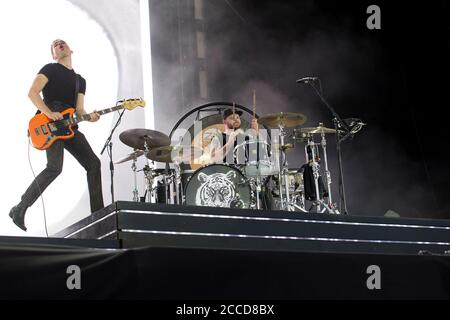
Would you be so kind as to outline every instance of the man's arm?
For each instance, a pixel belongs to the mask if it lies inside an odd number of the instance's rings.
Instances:
[[[77,103],[76,110],[77,115],[79,116],[87,114],[84,108],[84,94],[80,93],[78,93]],[[96,112],[95,111],[90,114],[91,119],[89,120],[92,122],[93,122],[97,121],[100,117],[100,115]]]
[[[48,82],[48,78],[42,74],[38,74],[34,80],[28,94],[29,98],[36,107],[45,115],[52,120],[58,120],[64,117],[58,112],[52,112],[44,102],[40,94]]]
[[[228,140],[225,145],[221,147],[217,147],[212,149],[211,152],[211,157],[213,162],[221,162],[225,156],[226,155],[234,148],[234,143],[238,134],[243,133],[242,129],[237,129],[239,130],[234,131],[228,136]]]

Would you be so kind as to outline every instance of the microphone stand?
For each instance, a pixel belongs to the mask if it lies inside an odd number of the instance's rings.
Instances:
[[[315,91],[327,108],[329,109],[333,116],[333,120],[334,126],[336,130],[336,145],[338,157],[339,171],[339,192],[340,198],[339,207],[339,211],[345,213],[343,214],[348,214],[346,202],[344,182],[342,165],[341,144],[344,141],[352,135],[351,131],[347,125],[336,112],[332,106],[328,103],[321,92],[314,86],[313,81],[307,81]],[[345,130],[345,134],[341,139],[339,136],[339,127],[341,127]],[[317,78],[318,81],[319,79],[320,89],[322,88],[321,84],[320,79]],[[343,205],[343,210],[341,209]]]
[[[119,117],[116,123],[112,129],[110,134],[105,143],[100,154],[102,156],[107,147],[108,149],[108,153],[110,160],[110,166],[111,186],[111,195],[112,203],[116,202],[115,201],[114,196],[114,166],[112,158],[112,148],[113,144],[111,140],[112,140],[112,136],[114,132],[120,123],[123,115],[125,111],[125,109],[123,109],[119,116]]]

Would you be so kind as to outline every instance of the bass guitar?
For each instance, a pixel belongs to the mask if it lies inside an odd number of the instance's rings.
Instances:
[[[70,139],[74,136],[74,128],[77,124],[77,123],[91,119],[90,115],[86,114],[78,117],[75,112],[76,108],[68,108],[61,112],[63,119],[54,121],[49,118],[45,115],[41,113],[34,116],[29,123],[28,131],[31,143],[36,149],[43,150],[47,149],[56,141],[61,139],[65,140]],[[116,106],[95,112],[101,115],[122,109],[132,110],[138,107],[145,107],[145,101],[141,99],[128,99],[122,101]]]

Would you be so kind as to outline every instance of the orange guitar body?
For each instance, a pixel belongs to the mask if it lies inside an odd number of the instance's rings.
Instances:
[[[55,121],[51,120],[45,115],[41,113],[34,116],[30,121],[28,130],[32,145],[39,150],[44,150],[49,148],[56,141],[61,139],[65,140],[70,139],[74,136],[72,121],[75,110],[74,108],[69,108],[60,113],[63,115],[64,119]]]
[[[74,129],[78,123],[82,121],[91,120],[91,115],[87,114],[76,116],[74,119],[75,109],[73,108],[68,108],[61,112],[63,119],[61,120],[53,121],[43,114],[36,114],[30,121],[28,130],[31,143],[36,149],[43,150],[48,149],[56,141],[61,139],[66,140],[74,137]],[[137,107],[145,107],[145,101],[141,99],[128,99],[124,100],[121,100],[113,107],[95,112],[101,115],[120,110],[121,109],[132,110]]]

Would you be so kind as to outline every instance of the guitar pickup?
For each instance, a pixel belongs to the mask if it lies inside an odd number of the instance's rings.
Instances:
[[[52,130],[52,132],[57,130],[57,126],[53,123],[49,123],[48,126],[50,130],[51,132]]]
[[[40,134],[39,128],[35,128],[34,130],[36,135],[37,136],[41,135]]]
[[[43,133],[44,135],[45,133],[45,135],[49,133],[46,126],[42,126],[40,127]]]

